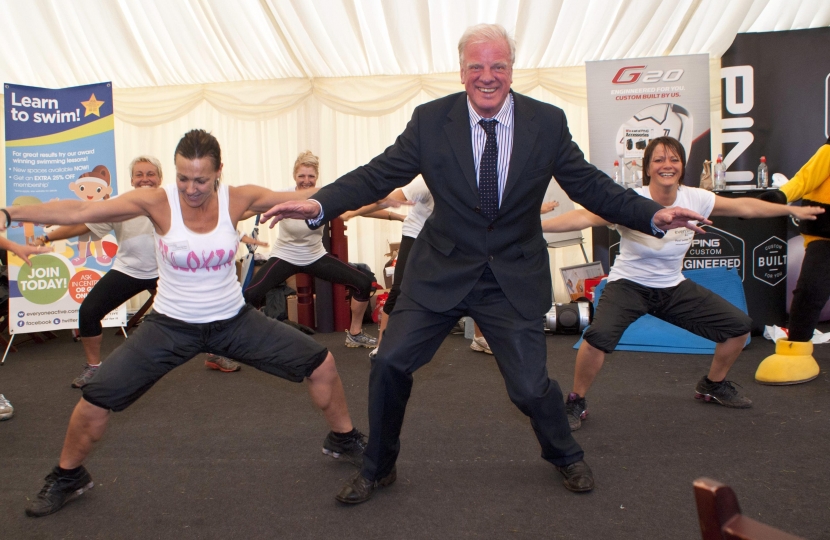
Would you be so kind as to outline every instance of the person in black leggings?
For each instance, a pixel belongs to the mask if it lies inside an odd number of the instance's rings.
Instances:
[[[258,308],[265,304],[266,293],[294,274],[305,273],[333,283],[345,285],[352,291],[350,328],[347,332],[345,343],[346,347],[358,347],[375,348],[378,340],[362,331],[362,322],[372,291],[374,277],[326,252],[322,242],[323,227],[312,231],[303,220],[286,220],[279,224],[279,233],[268,260],[252,279],[244,294],[246,302]],[[308,150],[299,155],[294,165],[293,174],[297,190],[314,188],[319,174],[319,158]]]

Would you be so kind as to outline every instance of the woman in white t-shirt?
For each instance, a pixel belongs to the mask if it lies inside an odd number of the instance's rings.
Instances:
[[[693,231],[686,229],[670,230],[661,239],[617,225],[621,237],[620,254],[615,261],[600,299],[591,325],[586,331],[577,356],[573,391],[569,394],[566,406],[572,431],[578,429],[587,415],[585,395],[602,367],[605,355],[613,351],[627,327],[643,315],[648,313],[717,343],[709,373],[696,385],[696,397],[732,408],[751,408],[751,401],[738,392],[726,376],[745,344],[752,320],[740,310],[718,295],[684,277],[681,272],[683,259],[694,237]],[[704,216],[724,216],[755,218],[792,215],[800,219],[815,219],[816,209],[768,203],[754,198],[729,199],[702,189],[682,185],[686,163],[685,150],[678,141],[670,137],[659,137],[651,141],[645,151],[643,161],[644,186],[636,189],[641,195],[667,207],[676,206],[690,209]],[[586,210],[576,210],[542,222],[544,232],[563,232],[611,224]]]
[[[400,293],[400,288],[405,272],[408,255],[415,241],[426,221],[432,213],[434,208],[434,202],[431,194],[423,178],[420,176],[402,188],[394,190],[387,198],[397,201],[402,204],[411,204],[410,211],[403,220],[402,231],[402,236],[396,262],[393,283],[381,313],[378,341],[379,345],[388,322],[388,318],[396,305],[396,301]],[[398,218],[400,216],[387,209],[383,211],[384,202],[379,202],[364,207],[352,212],[346,212],[341,217],[346,220],[359,216],[386,219]],[[372,358],[376,355],[377,348],[369,353]]]
[[[363,318],[372,292],[374,277],[328,253],[323,244],[324,228],[311,229],[304,220],[287,219],[280,222],[277,240],[274,244],[268,261],[257,272],[244,292],[246,302],[258,308],[265,304],[266,293],[296,273],[305,273],[330,282],[344,285],[352,291],[350,328],[346,331],[345,346],[375,348],[378,340],[362,331]],[[319,158],[308,150],[299,154],[294,165],[293,175],[297,190],[311,189],[315,187],[319,174]]]

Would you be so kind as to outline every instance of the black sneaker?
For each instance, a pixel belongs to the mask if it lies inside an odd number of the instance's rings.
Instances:
[[[363,462],[363,456],[366,446],[366,437],[355,428],[351,433],[342,435],[330,431],[324,441],[322,451],[326,455],[328,455],[335,459],[342,459],[356,466],[361,467]]]
[[[571,432],[580,429],[582,421],[587,418],[587,402],[585,398],[581,397],[577,394],[572,392],[568,395],[566,403],[566,412]]]
[[[752,401],[745,397],[738,394],[738,390],[734,386],[735,383],[726,380],[719,382],[707,382],[707,378],[703,377],[697,384],[695,398],[704,400],[707,402],[713,402],[731,408],[752,408]]]
[[[26,515],[33,517],[42,517],[56,512],[68,502],[92,488],[94,484],[88,471],[82,466],[78,472],[71,476],[61,474],[57,465],[45,479],[47,481],[37,496],[28,506],[25,511]]]

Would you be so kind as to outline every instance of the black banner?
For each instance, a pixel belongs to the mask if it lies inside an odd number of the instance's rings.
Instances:
[[[771,174],[779,172],[790,178],[806,163],[830,136],[830,39],[830,27],[781,32],[739,34],[721,59],[722,119],[723,153],[728,166],[727,183],[736,187],[753,185],[760,157],[766,156]],[[778,236],[768,239],[763,245],[749,246],[753,254],[744,283],[761,283],[777,297],[785,289],[785,306],[789,304],[804,253],[803,242],[796,228],[790,220],[785,237]],[[779,282],[784,265],[786,269],[786,282]],[[830,310],[825,308],[824,319]]]
[[[770,173],[781,172],[790,179],[830,136],[830,102],[830,79],[830,27],[794,31],[739,34],[721,59],[722,127],[724,161],[727,165],[727,185],[753,187],[761,156],[766,156]]]

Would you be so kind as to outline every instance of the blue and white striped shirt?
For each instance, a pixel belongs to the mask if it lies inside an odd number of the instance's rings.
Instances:
[[[512,92],[505,101],[501,109],[493,118],[498,121],[496,128],[496,133],[498,152],[498,184],[499,206],[501,203],[508,174],[510,158],[512,153],[514,130],[514,108]],[[486,134],[479,122],[483,118],[474,110],[468,96],[467,100],[472,137],[472,143],[477,185],[479,176],[480,164],[486,140]]]

